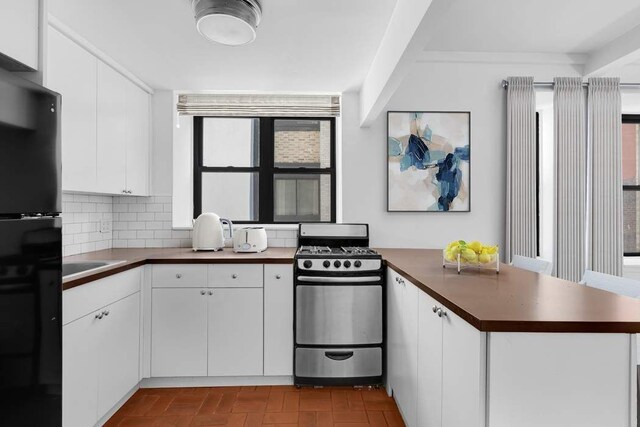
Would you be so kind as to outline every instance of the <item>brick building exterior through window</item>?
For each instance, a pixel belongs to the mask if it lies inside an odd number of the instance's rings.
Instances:
[[[639,145],[640,141],[640,115],[623,115],[622,134],[622,170],[623,192],[623,230],[624,252],[626,256],[640,256],[640,149]]]

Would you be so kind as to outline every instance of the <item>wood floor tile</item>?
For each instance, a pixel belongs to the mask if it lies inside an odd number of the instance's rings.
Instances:
[[[156,427],[220,426],[237,427],[276,427],[280,426],[325,427],[405,427],[393,399],[387,396],[383,389],[354,389],[350,387],[303,388],[299,389],[291,386],[244,386],[240,387],[215,387],[139,389],[104,426],[111,427],[143,426]]]

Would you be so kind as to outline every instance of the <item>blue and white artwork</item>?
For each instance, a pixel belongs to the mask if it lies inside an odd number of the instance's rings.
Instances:
[[[388,112],[388,211],[438,211],[443,212],[459,211],[470,212],[470,112]]]

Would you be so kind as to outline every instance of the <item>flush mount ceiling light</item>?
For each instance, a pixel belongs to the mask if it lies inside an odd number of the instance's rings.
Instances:
[[[192,5],[196,21],[196,26],[200,34],[209,40],[228,45],[242,45],[252,42],[256,36],[256,29],[260,22],[262,11],[259,0],[192,0]]]

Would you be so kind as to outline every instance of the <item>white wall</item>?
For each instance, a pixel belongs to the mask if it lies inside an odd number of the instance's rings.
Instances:
[[[343,221],[370,223],[371,245],[378,247],[407,247],[440,248],[453,239],[477,239],[487,243],[504,243],[506,144],[506,102],[505,93],[500,84],[503,79],[511,75],[533,75],[537,81],[549,81],[555,76],[579,76],[573,67],[566,65],[443,63],[417,63],[389,102],[385,110],[431,111],[471,111],[471,213],[387,213],[386,198],[386,112],[374,122],[370,128],[359,128],[358,93],[346,93],[343,97],[343,151],[342,155],[343,197]]]
[[[152,118],[153,127],[152,132],[151,164],[152,178],[152,194],[156,196],[172,196],[172,160],[173,140],[174,118],[175,113],[174,96],[172,91],[156,91],[152,97],[152,107],[153,111]]]

